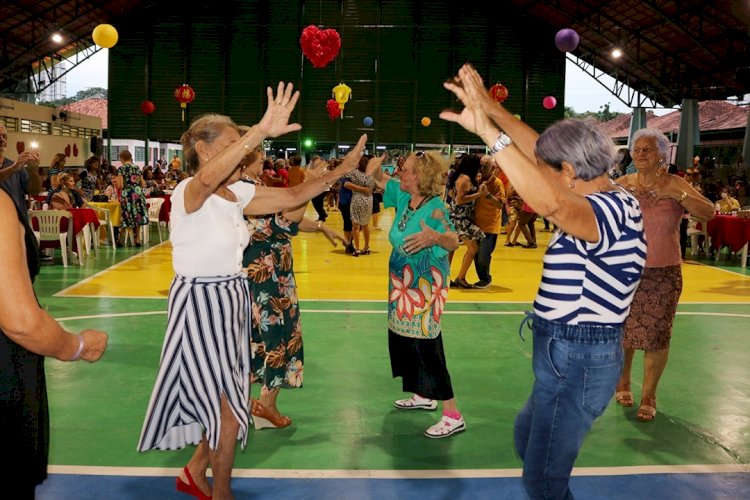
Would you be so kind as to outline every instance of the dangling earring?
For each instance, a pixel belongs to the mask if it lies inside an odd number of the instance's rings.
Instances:
[[[570,180],[569,187],[571,190],[575,188],[576,183],[576,179],[574,178]]]

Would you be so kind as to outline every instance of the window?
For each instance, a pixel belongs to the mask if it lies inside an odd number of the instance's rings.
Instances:
[[[145,147],[140,146],[136,146],[135,148],[134,161],[144,161],[145,159]]]

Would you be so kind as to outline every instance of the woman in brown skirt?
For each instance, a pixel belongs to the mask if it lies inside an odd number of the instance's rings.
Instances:
[[[616,395],[617,403],[623,406],[632,406],[634,401],[630,386],[631,369],[635,350],[644,350],[644,375],[640,405],[636,417],[642,421],[652,421],[656,415],[656,389],[667,362],[673,322],[682,288],[681,253],[679,234],[680,224],[685,210],[695,217],[706,221],[713,217],[713,205],[686,181],[677,175],[668,174],[666,170],[669,141],[658,129],[646,128],[637,131],[633,137],[633,157],[637,172],[618,178],[617,182],[627,187],[640,201],[643,216],[647,245],[647,259],[641,282],[633,300],[624,328],[623,346],[624,350],[624,364]]]

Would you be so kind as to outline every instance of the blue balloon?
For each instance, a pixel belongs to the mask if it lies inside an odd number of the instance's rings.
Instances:
[[[366,116],[363,120],[363,124],[368,127],[373,125],[373,121],[372,117],[368,116]]]

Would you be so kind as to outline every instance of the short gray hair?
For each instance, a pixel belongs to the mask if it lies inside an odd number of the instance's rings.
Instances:
[[[631,141],[631,145],[634,146],[637,140],[643,138],[651,138],[655,140],[659,152],[666,161],[669,152],[670,142],[666,136],[658,129],[654,128],[644,128],[636,131],[633,135]]]
[[[615,163],[614,145],[611,139],[601,131],[598,127],[588,120],[566,119],[554,123],[543,132],[538,139],[535,148],[535,153],[538,158],[555,169],[562,170],[562,162],[566,161],[574,166],[576,177],[585,180],[591,180],[609,171]]]
[[[200,165],[200,159],[198,154],[195,149],[197,142],[202,141],[211,144],[220,136],[225,126],[239,131],[238,127],[234,121],[227,116],[213,113],[208,113],[197,118],[183,134],[180,140],[182,145],[185,158],[186,169],[190,175],[194,174],[198,169]]]

